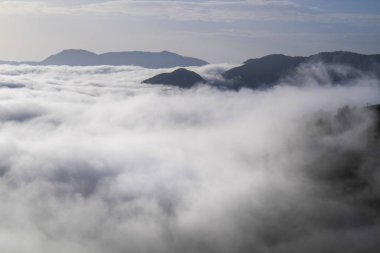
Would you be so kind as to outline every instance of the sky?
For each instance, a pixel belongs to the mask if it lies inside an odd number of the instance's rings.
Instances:
[[[323,51],[343,50],[369,54],[380,53],[380,1],[376,0],[225,0],[218,1],[200,0],[93,0],[0,0],[0,60],[41,60],[64,49],[75,48],[85,49],[98,53],[114,51],[129,51],[133,50],[152,51],[160,51],[167,50],[188,56],[198,57],[213,63],[239,63],[248,59],[274,53],[281,53],[291,55],[308,55]]]

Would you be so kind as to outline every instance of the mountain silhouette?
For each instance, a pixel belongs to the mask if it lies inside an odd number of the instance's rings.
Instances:
[[[317,64],[322,64],[325,68],[326,74],[329,78],[329,84],[339,84],[364,76],[362,75],[374,76],[380,78],[380,55],[364,55],[350,52],[339,51],[335,52],[324,52],[306,57],[293,57],[280,54],[274,54],[255,59],[248,60],[239,66],[226,71],[221,74],[226,81],[216,81],[208,83],[209,85],[223,89],[238,90],[242,88],[259,89],[263,89],[270,88],[278,84],[282,80],[286,80],[286,78],[292,77],[296,74],[299,67]],[[188,73],[183,70],[180,72],[175,72],[168,74],[158,75],[150,79],[143,81],[146,83],[159,84],[168,84],[184,88],[193,86],[192,79],[188,84],[186,80]],[[326,79],[317,80],[322,85],[326,83]],[[342,67],[349,69],[346,71],[341,71]],[[199,76],[198,79],[203,78]]]
[[[59,65],[80,66],[101,65],[102,65],[98,55],[89,51],[83,50],[77,50],[72,49],[68,50],[65,50],[61,52],[54,55],[50,56],[41,62],[39,63],[42,65]],[[109,64],[105,64],[103,65],[107,65]]]
[[[306,58],[302,57],[292,57],[279,54],[273,54],[257,59],[251,59],[247,61],[241,66],[231,69],[223,73],[222,76],[226,79],[233,82],[233,88],[239,88],[243,87],[252,88],[256,89],[261,87],[271,85],[277,83],[281,78],[304,62]]]
[[[355,70],[344,74],[333,68],[327,68],[327,72],[333,84],[342,82],[359,77],[359,76],[364,74],[373,75],[380,77],[380,55],[365,55],[349,52],[337,51],[339,52],[324,52],[309,56],[310,57],[293,57],[280,54],[269,55],[261,58],[248,60],[241,66],[228,70],[221,75],[228,81],[229,88],[238,89],[245,87],[254,89],[269,88],[275,85],[280,81],[287,76],[291,76],[298,67],[304,64],[322,63],[326,66],[344,66],[349,67]]]
[[[194,72],[181,68],[169,73],[162,73],[144,81],[143,82],[143,83],[154,84],[162,84],[180,87],[181,88],[190,88],[194,86],[195,84],[205,82],[205,81],[201,76]]]
[[[40,62],[12,62],[0,61],[0,64],[6,64],[17,65],[21,64],[40,65],[57,65],[80,66],[87,66],[110,65],[115,66],[130,65],[139,66],[147,68],[170,68],[177,67],[200,66],[207,65],[208,62],[195,58],[182,56],[181,55],[166,51],[158,52],[144,52],[140,51],[120,52],[113,52],[101,54],[96,54],[89,51],[78,49],[68,49],[51,56]]]

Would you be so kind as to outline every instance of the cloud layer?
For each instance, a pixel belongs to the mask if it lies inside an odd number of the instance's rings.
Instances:
[[[332,13],[320,8],[306,6],[290,0],[253,0],[231,1],[198,1],[164,0],[160,1],[150,0],[115,0],[83,1],[25,0],[17,0],[15,1],[0,1],[0,12],[6,14],[42,14],[65,15],[91,15],[95,14],[102,15],[119,14],[131,16],[150,17],[166,18],[175,20],[190,21],[224,21],[228,22],[240,20],[269,21],[287,21],[318,22],[334,24],[344,24],[365,25],[378,23],[380,17],[378,14],[364,13],[352,13],[338,12]]]
[[[303,252],[377,252],[380,246],[377,239],[380,232],[378,209],[376,200],[379,196],[379,160],[369,139],[374,123],[373,114],[359,109],[338,109],[347,106],[359,108],[380,102],[380,94],[377,80],[362,80],[345,87],[316,86],[295,87],[285,84],[268,91],[223,92],[206,87],[184,90],[139,84],[143,80],[165,70],[150,70],[133,67],[55,67],[3,66],[0,70],[0,213],[0,251],[5,252],[207,252]],[[225,65],[192,68],[209,79],[231,66]],[[344,174],[350,166],[356,171],[354,176]],[[294,82],[311,80],[294,78]]]

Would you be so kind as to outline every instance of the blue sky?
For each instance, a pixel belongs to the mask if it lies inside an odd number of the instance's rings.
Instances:
[[[249,58],[261,56],[272,53],[282,53],[292,55],[307,55],[322,51],[347,50],[371,54],[380,52],[380,1],[376,0],[260,0],[215,1],[197,0],[189,1],[149,0],[21,0],[0,0],[0,59],[9,60],[39,60],[51,54],[66,48],[82,48],[97,52],[133,50],[158,51],[166,50],[202,58],[211,62],[241,62]]]

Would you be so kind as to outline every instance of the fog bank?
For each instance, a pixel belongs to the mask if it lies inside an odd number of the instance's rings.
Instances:
[[[378,144],[374,136],[376,120],[375,114],[361,108],[380,102],[379,81],[367,76],[345,86],[329,86],[327,78],[324,86],[317,85],[301,72],[272,89],[264,91],[222,91],[204,86],[189,90],[141,84],[143,80],[167,70],[152,70],[134,67],[60,67],[0,66],[0,216],[0,252],[71,252],[76,253],[95,252],[174,252],[379,252],[380,223],[379,206],[380,184]],[[211,65],[192,69],[208,79],[216,79],[230,65]]]

